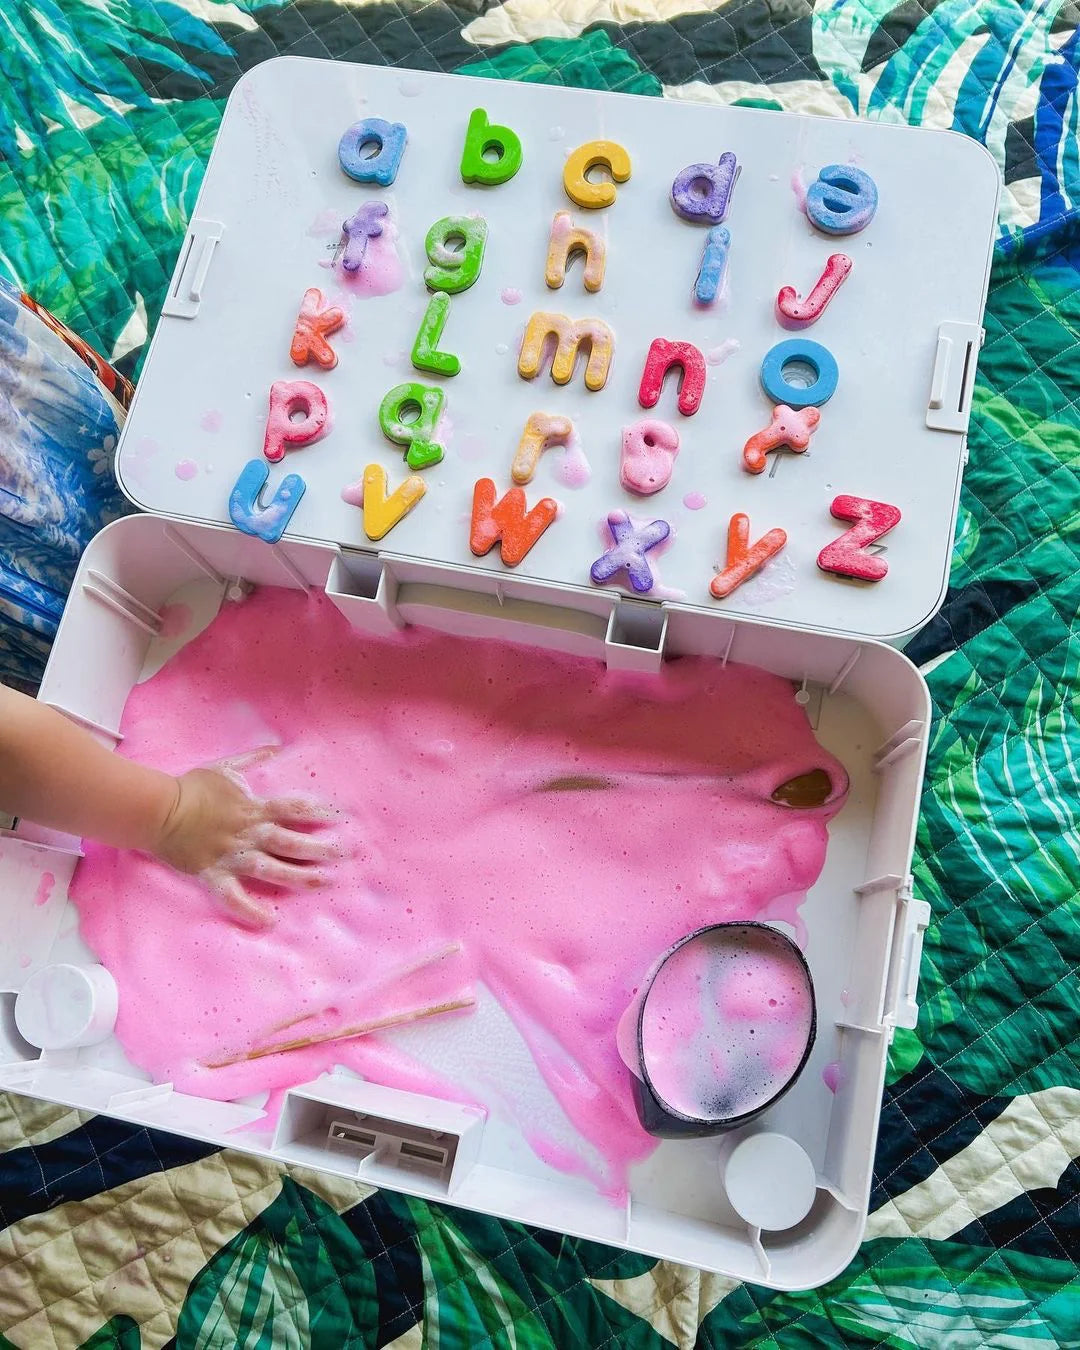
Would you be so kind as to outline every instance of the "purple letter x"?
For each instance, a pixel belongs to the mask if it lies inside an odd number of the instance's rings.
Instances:
[[[670,525],[664,520],[655,520],[643,527],[635,527],[625,511],[612,511],[606,519],[615,544],[591,565],[591,579],[598,584],[605,582],[621,569],[625,569],[632,587],[636,592],[645,593],[652,589],[655,580],[644,554],[670,535]]]

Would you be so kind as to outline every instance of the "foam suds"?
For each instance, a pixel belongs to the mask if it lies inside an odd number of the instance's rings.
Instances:
[[[130,1057],[156,1080],[218,1100],[276,1091],[340,1064],[389,1085],[455,1097],[455,1086],[395,1048],[393,1033],[299,1049],[211,1069],[207,1065],[256,1047],[450,999],[482,980],[514,1021],[566,1116],[607,1162],[599,1184],[617,1192],[629,1166],[656,1147],[638,1124],[615,1039],[615,1026],[654,960],[680,937],[706,924],[733,919],[798,920],[798,908],[824,864],[827,822],[842,804],[847,782],[843,767],[818,745],[788,681],[750,668],[695,658],[668,662],[659,677],[616,675],[596,662],[492,642],[470,642],[409,630],[394,640],[356,634],[326,598],[272,589],[233,605],[128,698],[120,753],[173,772],[269,743],[282,749],[246,775],[258,794],[309,790],[341,811],[339,835],[346,853],[325,889],[297,896],[267,896],[277,922],[264,933],[240,927],[195,883],[146,858],[88,844],[72,888],[84,935],[121,988],[117,1034]],[[820,767],[835,785],[828,803],[795,810],[770,799],[779,784]],[[402,973],[448,944],[461,944],[456,954]],[[518,1124],[530,1136],[529,1105],[521,1103]]]
[[[706,933],[677,949],[660,968],[646,998],[641,1026],[641,1041],[645,1062],[654,1090],[663,1102],[685,1116],[714,1121],[731,1119],[762,1108],[786,1086],[803,1057],[813,1023],[813,997],[803,966],[784,940],[771,930],[746,928],[734,935],[724,930]]]

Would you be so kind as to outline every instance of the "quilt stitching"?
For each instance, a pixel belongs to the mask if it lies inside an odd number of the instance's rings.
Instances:
[[[972,460],[964,486],[964,506],[980,526],[987,547],[976,547],[964,576],[985,580],[988,625],[957,648],[947,679],[933,680],[935,729],[969,747],[954,761],[931,762],[916,865],[940,896],[933,923],[956,948],[943,965],[929,943],[927,968],[942,966],[942,987],[967,1006],[968,1044],[926,1043],[922,1052],[962,1098],[972,1061],[995,1065],[1002,1099],[1038,1080],[1044,1068],[1073,1059],[1080,1038],[1061,1034],[1073,964],[1049,935],[1066,931],[1078,879],[1067,846],[1049,837],[1033,843],[1025,819],[1050,829],[1051,809],[1028,802],[1029,817],[1009,808],[1006,766],[1027,745],[1029,715],[1014,691],[1041,678],[1056,694],[1038,716],[1065,715],[1072,697],[1061,673],[1075,667],[1076,578],[1080,552],[1075,536],[1077,489],[1076,457],[1060,459],[1052,453],[1055,421],[1073,435],[1080,394],[1068,371],[1080,350],[1075,321],[1069,321],[1080,287],[1049,282],[1045,268],[1057,268],[1062,278],[1075,264],[1076,244],[1065,238],[1040,255],[1019,251],[994,279],[979,386],[1025,416],[1013,426],[977,409],[971,429]],[[744,60],[757,69],[763,99],[770,84],[801,76],[815,56],[802,25],[832,22],[853,6],[843,0],[825,10],[801,3],[766,7],[736,0],[690,26],[690,19],[597,26],[616,50],[645,71],[655,59],[680,63],[682,79],[722,80]],[[82,156],[109,187],[109,244],[97,244],[93,230],[102,223],[88,199],[75,199],[64,207],[87,246],[75,261],[52,254],[65,316],[107,349],[101,334],[117,332],[133,310],[136,290],[143,294],[151,324],[168,278],[162,262],[170,247],[146,236],[140,225],[141,199],[129,192],[124,161],[88,132],[78,135]],[[281,51],[342,55],[344,44],[398,67],[443,63],[425,39],[431,14],[451,15],[447,33],[486,5],[374,4],[339,10],[301,0],[286,6],[236,2],[259,26],[281,20]],[[1076,1293],[1076,1279],[1058,1283],[1046,1297],[1026,1296],[1023,1282],[998,1261],[994,1227],[975,1215],[986,1245],[979,1261],[961,1280],[933,1244],[912,1238],[907,1250],[960,1296],[958,1319],[978,1303],[980,1273],[995,1266],[1014,1301],[1008,1324],[1031,1336],[1028,1317],[1054,1334],[1047,1304]],[[949,1159],[940,1155],[958,1121],[979,1125],[980,1115],[968,1108],[948,1122],[932,1116],[901,1078],[890,1099],[915,1144],[884,1175],[893,1179],[911,1159],[926,1158],[934,1171]],[[840,1344],[857,1303],[834,1317],[824,1296],[805,1295],[799,1316],[770,1317],[770,1292],[743,1287],[760,1325],[755,1345],[773,1344],[812,1317],[828,1317]],[[908,32],[906,22],[888,29],[890,56],[882,56],[872,90],[881,95],[880,73],[888,66],[891,80],[914,49],[914,33],[936,32],[939,53],[958,51],[940,11],[927,16],[920,7]],[[1051,1250],[1073,1265],[1062,1235],[1073,1203],[1065,1199],[1040,1211],[1032,1207],[1008,1237],[1008,1248],[1022,1251],[1025,1236],[1040,1228]],[[980,61],[998,47],[1029,55],[1023,36],[1033,20],[1006,0],[986,0],[985,13],[1001,23],[980,45]],[[189,79],[190,96],[218,99],[244,65],[216,50],[205,62],[213,80]],[[1038,165],[1037,183],[1059,166],[1034,130],[1010,116],[1009,131]],[[983,939],[980,915],[1007,899],[1019,921],[997,948]],[[152,97],[174,87],[175,71],[136,56],[128,65]],[[194,164],[205,153],[179,116],[183,98],[155,105]],[[51,251],[56,222],[47,216],[19,243],[19,267]],[[876,1286],[883,1307],[896,1274],[888,1269],[892,1243],[859,1276]],[[968,68],[963,97],[990,107],[997,78]],[[584,55],[580,39],[564,39],[559,60],[586,60],[588,80],[605,81],[603,59]],[[137,114],[127,119],[146,172],[153,174],[154,137]],[[525,1239],[509,1243],[498,1258],[512,1260],[523,1288],[534,1288]],[[859,4],[863,35],[851,38],[852,47],[884,31],[885,8]],[[961,93],[931,83],[923,116],[952,110]],[[171,44],[174,9],[155,3],[145,26]],[[1013,606],[994,581],[1020,577],[1035,583],[1036,593]],[[1001,1048],[1020,1026],[1035,1028],[1026,1060]],[[382,1251],[398,1253],[443,1221],[434,1217]],[[558,1298],[588,1281],[585,1277],[534,1301],[536,1312],[550,1313]],[[710,1327],[725,1325],[725,1299],[701,1326],[700,1341],[715,1343]],[[592,1255],[586,1268],[594,1279],[619,1268],[617,1255],[607,1262]],[[915,1315],[909,1324],[926,1338],[935,1335],[936,1321]],[[425,1298],[403,1298],[412,1317],[424,1317]],[[33,103],[18,89],[24,124],[31,125]],[[42,1195],[64,1185],[62,1177],[50,1183],[39,1163]],[[232,51],[236,30],[223,23],[216,31]],[[32,190],[15,189],[27,212],[37,204]],[[1067,47],[1067,23],[1054,36],[1055,52]],[[970,817],[986,787],[985,820]],[[1015,1177],[1028,1148],[1005,1164]],[[96,1158],[81,1163],[97,1167],[102,1186],[109,1170]],[[479,49],[477,55],[500,61],[502,49]],[[1039,875],[1049,878],[1052,895],[1043,894]],[[604,1346],[622,1340],[610,1327]],[[867,1339],[885,1335],[867,1324]],[[1038,60],[1043,37],[1029,51]]]

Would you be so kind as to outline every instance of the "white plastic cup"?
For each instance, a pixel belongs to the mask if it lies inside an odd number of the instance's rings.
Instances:
[[[816,1170],[808,1154],[795,1140],[784,1134],[762,1131],[743,1139],[731,1152],[724,1167],[723,1179],[729,1203],[749,1226],[765,1231],[782,1231],[798,1224],[812,1210],[817,1188]]]
[[[15,999],[14,1016],[19,1033],[28,1043],[42,1050],[54,1051],[79,1048],[95,1044],[105,1039],[114,1030],[118,1009],[118,992],[116,983],[110,972],[100,964],[79,965],[63,963],[45,966],[30,976]]]

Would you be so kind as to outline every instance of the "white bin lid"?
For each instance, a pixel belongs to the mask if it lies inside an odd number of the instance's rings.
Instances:
[[[945,591],[996,212],[998,171],[982,147],[960,135],[895,126],[288,58],[249,71],[232,94],[171,290],[171,310],[159,324],[121,445],[117,473],[130,499],[150,512],[228,525],[228,495],[245,463],[261,457],[270,385],[277,380],[311,379],[328,395],[334,422],[329,435],[271,467],[270,491],[288,471],[301,474],[307,488],[285,536],[488,572],[592,590],[588,568],[607,546],[605,518],[619,508],[638,521],[667,520],[675,538],[657,559],[658,584],[646,598],[793,626],[889,639],[913,631],[937,610]],[[786,284],[805,295],[834,251],[852,257],[854,270],[806,337],[827,347],[839,363],[839,384],[806,454],[776,456],[776,471],[753,476],[742,467],[742,444],[769,421],[771,406],[758,381],[762,358],[791,334],[776,321],[775,295]],[[587,485],[571,488],[558,479],[564,451],[548,449],[526,493],[530,505],[549,494],[562,512],[511,574],[495,549],[482,559],[468,550],[473,483],[491,476],[500,495],[511,486],[510,465],[527,417],[537,410],[571,417],[592,472]],[[340,359],[334,370],[291,364],[289,346],[301,298],[313,286],[337,303],[349,289],[333,260],[341,222],[369,199],[387,202],[397,234],[402,284],[389,295],[352,297],[349,329],[330,337]],[[446,397],[447,458],[424,472],[427,496],[376,545],[364,534],[362,512],[340,494],[371,462],[385,466],[391,490],[407,476],[402,450],[383,437],[376,414],[385,393],[410,379],[442,386]],[[423,279],[425,234],[441,216],[482,212],[489,230],[482,272],[474,287],[453,297],[442,347],[461,357],[462,373],[448,380],[414,371],[408,356],[429,297]],[[679,170],[734,151],[741,168],[726,221],[731,233],[728,303],[700,310],[691,300],[706,231],[675,216],[668,196]],[[535,310],[606,320],[615,333],[615,360],[605,389],[588,392],[579,373],[567,386],[519,377],[515,364],[522,327]],[[903,518],[885,541],[889,575],[878,583],[852,582],[820,571],[816,555],[847,528],[828,509],[839,493],[896,505]],[[859,233],[832,237],[810,227],[797,193],[831,163],[853,163],[874,177],[881,201],[872,223]],[[650,342],[658,337],[691,341],[712,361],[700,410],[688,418],[676,411],[673,374],[654,409],[643,411],[636,395]],[[619,486],[621,428],[654,415],[676,426],[683,440],[670,485],[650,498],[635,497]],[[354,182],[338,166],[342,131],[365,115],[405,123],[409,139],[395,182],[387,190]],[[590,211],[571,206],[561,184],[567,152],[598,137],[624,145],[634,168],[610,209]],[[477,106],[521,136],[522,170],[500,187],[466,186],[458,169],[468,116]],[[548,290],[543,276],[552,216],[563,208],[607,240],[607,277],[596,295],[585,292],[577,262],[560,290]],[[789,534],[784,552],[724,601],[710,598],[709,583],[725,556],[728,522],[736,511],[749,514],[752,540],[778,526]]]

